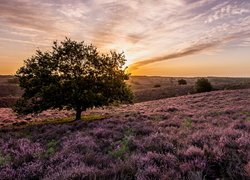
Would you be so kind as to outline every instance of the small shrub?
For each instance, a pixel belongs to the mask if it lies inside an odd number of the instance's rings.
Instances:
[[[183,79],[179,79],[181,80],[178,80],[178,84],[181,85],[186,85],[187,83],[187,81]]]
[[[204,92],[208,92],[212,90],[212,86],[208,79],[204,78],[200,78],[196,81],[195,86],[196,93],[197,92],[199,93]]]
[[[160,121],[165,120],[165,116],[161,114],[153,114],[155,115],[151,115],[150,118],[152,121]]]
[[[44,154],[45,157],[49,157],[55,154],[57,145],[58,145],[58,141],[54,140],[50,140],[52,141],[48,142],[46,146],[47,146],[47,149]]]
[[[155,83],[154,88],[158,88],[162,86],[160,84],[156,84]]]
[[[123,158],[125,154],[129,151],[129,146],[131,142],[130,138],[128,137],[124,137],[116,150],[112,151],[109,152],[110,155],[116,158]]]
[[[250,117],[248,117],[244,120],[247,122],[250,122]]]
[[[188,119],[190,118],[187,119],[182,122],[182,126],[186,128],[188,128],[188,129],[193,127],[192,119]]]
[[[0,166],[6,165],[7,164],[11,162],[11,156],[9,155],[3,156],[0,152]]]

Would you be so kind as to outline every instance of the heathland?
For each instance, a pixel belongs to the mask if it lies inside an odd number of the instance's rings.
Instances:
[[[193,94],[194,78],[185,78],[187,85],[178,85],[178,78],[144,77],[133,77],[130,81],[137,103],[130,105],[124,105],[88,110],[83,115],[82,121],[73,121],[73,112],[67,111],[47,111],[39,115],[32,115],[24,117],[18,117],[8,108],[0,108],[0,122],[1,126],[0,137],[0,179],[144,179],[204,179],[246,179],[250,177],[250,98],[249,79],[219,78],[209,78],[215,89],[223,89],[206,93]],[[9,88],[8,93],[13,92],[13,97],[22,92],[13,87],[13,91]],[[6,82],[16,86],[14,80],[7,80]],[[238,90],[224,90],[224,89],[247,88]],[[170,98],[160,99],[169,96],[179,96]],[[158,99],[160,100],[146,101],[151,99]],[[171,91],[175,93],[170,95]],[[183,96],[178,95],[190,94]]]

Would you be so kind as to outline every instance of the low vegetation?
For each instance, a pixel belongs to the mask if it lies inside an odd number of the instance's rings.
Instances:
[[[196,93],[197,92],[199,93],[204,92],[208,92],[212,91],[213,88],[211,84],[207,78],[200,78],[196,81],[195,86]]]
[[[187,83],[188,82],[184,79],[180,79],[179,81],[178,79],[178,84],[181,85],[186,85]]]
[[[104,119],[93,121],[72,121],[65,123],[54,123],[34,125],[16,130],[0,130],[0,179],[173,179],[228,179],[250,179],[250,121],[248,121],[250,113],[250,90],[237,90],[235,91],[216,91],[208,93],[185,96],[135,104],[113,108],[92,110],[94,114],[87,119],[91,119],[101,114],[108,115]]]
[[[162,86],[160,84],[156,84],[155,83],[154,88],[158,88]]]
[[[179,85],[178,82],[179,78],[165,77],[158,77],[130,76],[130,80],[126,82],[130,85],[134,95],[134,102],[140,102],[159,99],[179,96],[196,93],[194,88],[197,78],[185,78],[188,84],[184,85]],[[16,83],[15,87],[14,85],[9,83],[9,79],[13,79],[13,76],[0,76],[0,94],[2,93],[2,96],[0,95],[0,107],[12,107],[20,96],[21,96],[22,92]],[[224,90],[245,89],[250,88],[250,78],[237,78],[209,77],[208,80],[213,86],[213,90]],[[8,91],[6,86],[10,86],[16,90],[13,91]],[[160,84],[162,88],[151,88],[156,84]],[[17,80],[12,80],[15,81]]]

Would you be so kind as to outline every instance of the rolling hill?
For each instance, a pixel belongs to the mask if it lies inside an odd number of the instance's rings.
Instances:
[[[26,122],[26,126],[19,124],[17,129],[8,129],[2,128],[0,135],[0,179],[103,179],[204,179],[214,179],[218,178],[231,179],[245,179],[250,178],[250,89],[238,90],[217,91],[145,102],[101,109],[90,110],[86,112],[89,116],[99,114],[102,118],[94,120],[62,123],[28,124],[33,120],[41,122],[47,119],[70,116],[72,112],[65,112],[49,111],[39,116],[17,117],[7,108],[1,110],[1,117],[6,117],[4,122],[0,120],[1,124],[20,121]]]

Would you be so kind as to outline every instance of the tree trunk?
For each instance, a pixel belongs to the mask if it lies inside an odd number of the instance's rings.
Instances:
[[[82,110],[76,110],[76,116],[75,120],[81,120],[81,116]]]

